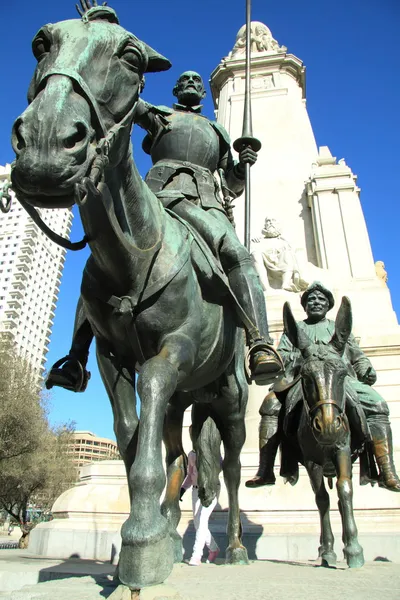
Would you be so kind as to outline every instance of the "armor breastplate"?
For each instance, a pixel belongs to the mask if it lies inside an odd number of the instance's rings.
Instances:
[[[217,169],[220,156],[220,143],[219,136],[210,124],[209,120],[197,114],[181,111],[174,111],[171,115],[167,117],[169,124],[169,128],[160,135],[155,141],[151,150],[151,156],[154,165],[161,160],[172,159],[178,161],[187,161],[194,164],[209,169],[212,173]]]

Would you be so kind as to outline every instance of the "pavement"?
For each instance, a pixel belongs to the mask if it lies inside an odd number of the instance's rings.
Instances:
[[[182,600],[242,600],[246,598],[253,600],[321,600],[324,596],[330,600],[367,600],[372,597],[381,600],[400,600],[400,564],[379,561],[367,563],[362,569],[348,569],[345,563],[338,563],[337,568],[321,568],[316,562],[260,561],[251,561],[249,566],[227,566],[217,559],[217,564],[203,564],[198,567],[191,567],[183,563],[176,565],[166,583],[177,593],[173,597]],[[101,600],[117,593],[112,578],[115,568],[108,563],[73,558],[66,560],[56,560],[30,556],[24,550],[0,550],[0,600]],[[161,592],[151,597],[165,600],[166,596]]]

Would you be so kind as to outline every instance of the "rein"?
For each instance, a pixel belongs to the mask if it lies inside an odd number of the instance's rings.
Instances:
[[[69,78],[75,85],[88,103],[91,110],[95,115],[100,135],[95,151],[95,157],[89,169],[89,175],[83,178],[81,182],[75,184],[75,192],[74,197],[76,205],[81,206],[85,203],[88,187],[97,187],[104,174],[106,168],[110,162],[109,157],[118,138],[118,133],[128,125],[131,125],[137,103],[137,99],[132,107],[121,121],[113,126],[108,133],[96,101],[84,80],[70,69],[58,69],[47,72],[39,83],[38,88],[52,75],[60,75]],[[85,248],[89,240],[86,235],[78,242],[72,242],[51,230],[44,222],[36,208],[24,200],[17,198],[21,205],[44,234],[53,242],[68,250],[76,251]],[[0,201],[0,209],[4,212],[8,212],[11,208],[11,197],[9,193],[12,184],[7,184],[0,197],[7,202]]]

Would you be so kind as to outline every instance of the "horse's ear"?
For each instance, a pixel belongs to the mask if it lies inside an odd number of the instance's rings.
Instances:
[[[341,303],[335,322],[335,332],[330,342],[330,343],[341,356],[344,353],[345,347],[351,333],[352,327],[352,312],[350,300],[348,297],[344,296]]]
[[[289,302],[284,302],[283,313],[284,331],[289,339],[293,346],[297,348],[302,352],[311,344],[311,341],[306,334],[306,333],[299,328],[293,315]]]
[[[169,70],[172,65],[170,61],[147,44],[143,42],[147,53],[148,59],[148,64],[145,72],[157,72]]]

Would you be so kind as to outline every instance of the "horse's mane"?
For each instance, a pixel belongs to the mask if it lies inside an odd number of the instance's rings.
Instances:
[[[75,5],[78,12],[82,20],[86,21],[101,20],[105,20],[111,23],[119,24],[119,20],[117,15],[113,8],[107,6],[107,2],[103,2],[103,4],[99,6],[96,0],[92,0],[93,4],[92,6],[89,0],[80,0],[81,7],[77,4]]]

